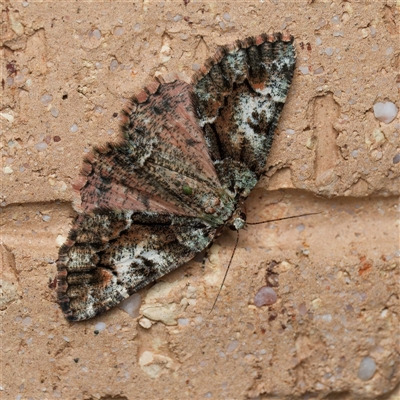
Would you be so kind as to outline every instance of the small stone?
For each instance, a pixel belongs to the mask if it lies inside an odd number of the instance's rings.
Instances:
[[[375,118],[376,118],[381,122],[388,124],[394,120],[398,112],[398,109],[394,103],[390,102],[379,102],[375,104],[374,105],[374,112]]]
[[[14,116],[10,113],[0,113],[1,118],[2,117],[11,123],[14,121]]]
[[[181,312],[181,308],[178,308],[174,302],[170,304],[156,305],[146,305],[141,308],[142,314],[148,318],[154,321],[159,321],[165,324],[170,326],[177,325],[177,315]]]
[[[13,173],[13,169],[11,167],[7,166],[3,168],[3,173],[6,174],[11,174]]]
[[[98,330],[96,331],[101,332],[105,330],[106,326],[107,325],[103,322],[98,322],[95,326],[95,330]]]
[[[101,37],[101,31],[97,29],[96,29],[92,32],[92,36],[97,39],[100,39]]]
[[[230,14],[226,12],[223,14],[223,18],[227,21],[229,22],[231,19]]]
[[[129,314],[132,318],[135,318],[139,316],[139,310],[141,302],[141,296],[137,293],[136,293],[121,302],[117,307]]]
[[[321,320],[325,322],[332,322],[332,318],[331,314],[325,314],[321,316]]]
[[[146,350],[141,355],[139,358],[139,365],[142,370],[153,379],[156,378],[164,372],[162,371],[175,371],[178,367],[170,357],[164,356],[160,354],[156,354]]]
[[[148,351],[144,351],[140,357],[139,360],[139,365],[142,366],[147,365],[153,362],[154,359],[153,354],[152,352]]]
[[[304,231],[305,227],[304,224],[300,224],[296,226],[297,231],[300,232]]]
[[[238,348],[239,344],[240,343],[236,340],[232,340],[234,341],[230,342],[226,348],[226,353],[229,354],[233,352]]]
[[[189,320],[186,318],[179,318],[178,321],[178,325],[181,326],[187,326],[189,324]]]
[[[113,59],[110,64],[110,71],[114,72],[115,71],[118,69],[119,65],[118,61],[115,59]]]
[[[305,303],[301,303],[299,307],[298,308],[299,314],[302,316],[306,315],[307,311],[307,308]]]
[[[42,104],[46,106],[51,103],[51,102],[53,98],[51,94],[46,94],[42,96],[41,99]]]
[[[372,378],[376,371],[376,365],[375,360],[368,356],[365,356],[361,361],[359,368],[358,374],[358,378],[364,381],[366,381]]]
[[[317,299],[312,300],[311,304],[313,309],[315,310],[319,309],[322,305],[322,300],[319,298],[315,298]]]
[[[398,164],[400,161],[400,153],[398,153],[394,156],[393,160],[393,164]]]
[[[375,129],[373,132],[372,136],[374,137],[375,143],[375,144],[380,146],[381,145],[386,141],[386,139],[382,131],[378,129]]]
[[[116,27],[114,30],[114,35],[117,36],[122,36],[124,32],[124,28],[122,27]]]
[[[271,288],[266,286],[260,288],[254,298],[254,303],[256,307],[261,307],[266,305],[270,305],[274,304],[277,300],[277,295],[275,291]]]
[[[336,16],[333,16],[331,20],[332,24],[336,25],[340,24],[340,17],[338,15],[334,15]]]
[[[44,142],[40,142],[35,145],[36,151],[37,149],[40,153],[41,152],[47,149],[48,146],[47,143]]]
[[[9,17],[11,29],[18,35],[20,36],[23,35],[24,31],[24,28],[22,24],[17,20],[16,21],[15,15],[19,15],[16,13],[11,12],[10,14],[9,12]]]
[[[44,222],[48,222],[51,218],[51,216],[49,215],[42,215],[42,219]]]
[[[56,243],[58,246],[62,246],[64,242],[65,242],[67,238],[65,236],[59,235],[58,235],[56,239]]]
[[[143,328],[147,329],[151,328],[152,324],[152,323],[149,319],[145,318],[141,318],[139,321],[139,323]]]
[[[59,114],[59,111],[54,107],[52,107],[50,111],[50,112],[53,117],[57,118]]]
[[[309,73],[309,67],[307,66],[300,66],[299,68],[300,72],[304,75],[308,75]]]
[[[385,53],[387,56],[392,54],[393,52],[393,47],[390,47],[386,49]]]
[[[326,55],[331,56],[332,56],[334,51],[333,48],[329,47],[325,49],[325,51]]]
[[[162,46],[160,52],[160,59],[163,64],[171,59],[171,49],[169,45],[167,44],[166,44]]]
[[[67,184],[63,181],[59,181],[58,184],[58,190],[61,192],[65,192],[67,188]]]
[[[286,261],[282,261],[278,266],[278,270],[283,273],[288,271],[293,268],[293,265]]]
[[[73,133],[77,132],[78,130],[78,125],[74,123],[70,128],[70,132]]]
[[[314,75],[318,75],[323,73],[324,72],[324,68],[322,66],[320,67],[315,70],[314,71]]]

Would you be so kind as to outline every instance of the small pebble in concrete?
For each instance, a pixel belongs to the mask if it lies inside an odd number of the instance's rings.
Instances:
[[[42,96],[41,99],[42,104],[46,106],[51,103],[51,102],[53,98],[51,94],[46,94]]]
[[[70,128],[70,132],[73,133],[77,132],[78,130],[78,125],[74,123]]]
[[[358,374],[358,378],[364,381],[366,381],[372,378],[376,371],[376,365],[375,360],[368,356],[365,356],[361,361],[359,368]]]
[[[36,150],[38,150],[40,152],[46,150],[48,146],[45,142],[40,142],[35,145]]]
[[[393,121],[396,116],[398,112],[398,109],[394,103],[390,102],[379,102],[373,105],[375,118],[376,118],[381,122],[388,124]]]
[[[106,326],[107,325],[103,322],[98,322],[95,326],[95,330],[98,330],[96,331],[101,332],[105,330]]]
[[[277,295],[275,291],[271,288],[266,286],[260,288],[254,298],[254,302],[255,306],[260,307],[267,305],[271,305],[275,303],[277,300]]]
[[[139,316],[139,310],[141,303],[141,296],[137,293],[136,293],[121,302],[118,306],[118,308],[119,308],[127,313],[133,318],[135,318]]]

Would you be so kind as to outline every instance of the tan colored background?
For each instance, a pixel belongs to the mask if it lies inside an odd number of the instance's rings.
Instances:
[[[399,4],[395,2],[270,1],[207,3],[192,0],[172,2],[3,2],[2,13],[1,189],[2,273],[0,312],[2,316],[1,341],[2,347],[0,397],[6,399],[250,399],[399,399],[399,261],[400,253],[398,216],[400,132],[399,116],[389,124],[381,123],[374,117],[373,106],[378,101],[393,101],[400,109]],[[142,303],[140,312],[154,318],[134,318],[118,308],[85,323],[66,323],[47,283],[54,277],[58,248],[67,234],[72,215],[70,181],[77,175],[83,155],[91,146],[118,137],[118,113],[128,98],[156,74],[179,71],[191,76],[218,46],[270,30],[286,30],[295,36],[298,59],[294,81],[278,127],[265,178],[261,180],[248,202],[248,221],[257,221],[322,210],[322,214],[255,226],[240,232],[240,241],[225,285],[213,313],[209,313],[233,248],[235,234],[228,231],[217,240],[203,269],[201,256],[134,297]],[[273,271],[279,301],[270,307],[254,307],[254,296]],[[365,357],[373,358],[377,370],[369,380],[360,380],[359,366]]]

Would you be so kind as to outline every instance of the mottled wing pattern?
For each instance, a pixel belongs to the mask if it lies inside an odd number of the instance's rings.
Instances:
[[[125,112],[126,121],[123,127],[123,137],[120,142],[97,148],[85,158],[81,174],[73,185],[76,192],[74,206],[79,214],[74,223],[68,239],[59,251],[57,286],[58,300],[68,320],[83,320],[105,311],[144,286],[180,266],[208,245],[215,233],[215,226],[223,223],[227,215],[220,215],[212,226],[206,221],[210,219],[208,210],[216,203],[220,203],[221,188],[194,111],[192,87],[183,81],[171,79],[161,84],[157,82],[147,87],[135,97]],[[222,214],[230,214],[222,207]]]
[[[265,34],[238,42],[234,45],[221,48],[215,57],[210,59],[194,79],[200,117],[200,124],[203,128],[211,156],[217,169],[223,160],[232,160],[245,165],[259,178],[264,169],[267,155],[271,146],[275,129],[293,77],[296,57],[292,36],[278,33],[271,35]],[[219,177],[227,176],[223,167],[221,171],[217,171]]]
[[[221,49],[205,66],[190,85],[174,77],[152,83],[139,93],[124,112],[123,136],[121,140],[93,150],[85,159],[81,174],[74,184],[75,194],[74,206],[78,214],[66,242],[59,250],[57,284],[58,300],[66,318],[73,321],[84,320],[107,310],[148,284],[180,266],[209,245],[216,234],[227,225],[239,230],[243,225],[241,204],[257,182],[263,170],[275,127],[292,78],[295,59],[292,37],[277,34],[257,36]]]
[[[155,82],[148,86],[133,99],[128,109],[124,113],[127,121],[123,128],[123,139],[117,143],[108,143],[101,148],[95,149],[85,160],[81,175],[74,184],[76,195],[74,206],[78,212],[90,212],[97,209],[148,211],[162,213],[171,213],[179,215],[196,216],[203,211],[205,202],[216,196],[215,192],[220,185],[213,165],[211,161],[202,131],[198,123],[193,105],[191,85],[179,80],[162,84]]]
[[[68,240],[60,249],[59,253],[57,282],[58,300],[66,318],[72,321],[88,319],[109,309],[138,290],[193,258],[196,254],[208,246],[215,234],[215,230],[199,219],[175,216],[163,216],[159,214],[127,211],[123,212],[114,212],[104,210],[91,214],[82,214],[77,217],[70,232]]]

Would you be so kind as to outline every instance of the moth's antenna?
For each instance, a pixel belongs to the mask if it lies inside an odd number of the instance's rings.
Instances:
[[[235,231],[237,232],[237,236],[235,245],[231,256],[225,273],[223,280],[216,298],[210,311],[209,313],[210,315],[215,306],[217,301],[220,294],[225,281],[231,264],[237,247],[239,239],[239,231]]]
[[[307,213],[294,216],[292,216],[280,218],[269,220],[264,221],[260,222],[246,222],[246,225],[257,225],[266,223],[271,222],[279,221],[284,220],[296,218],[306,216],[321,214],[323,212],[316,212],[314,213]]]
[[[235,245],[231,256],[221,285],[212,307],[209,313],[210,315],[211,313],[215,307],[217,301],[220,294],[225,281],[232,262],[238,243],[239,239],[239,231],[237,231],[237,236]],[[283,220],[296,218],[305,216],[316,215],[323,213],[321,212],[317,212],[313,213],[308,213],[292,216],[274,219],[260,222],[246,222],[246,225],[257,225],[265,223],[279,221]],[[204,263],[205,258],[202,262]]]

